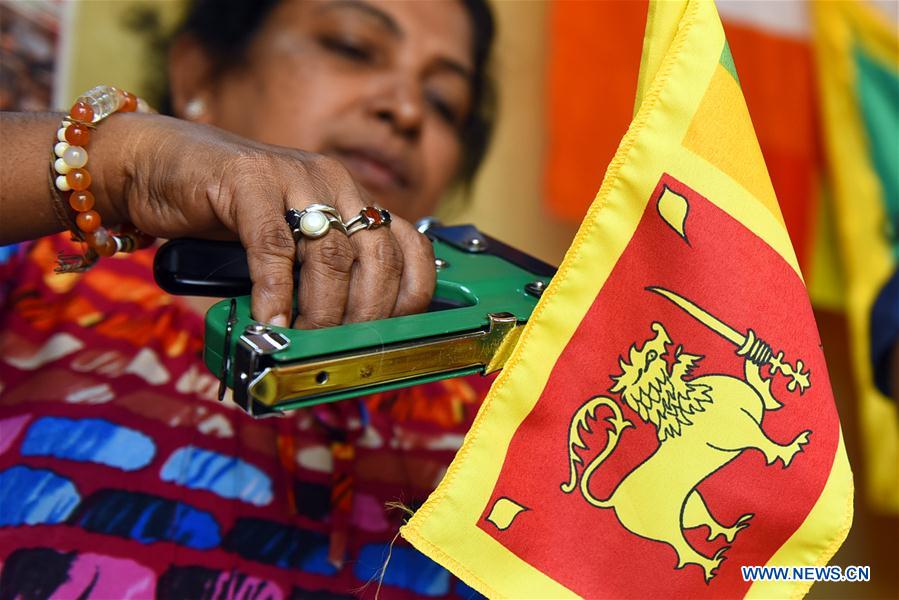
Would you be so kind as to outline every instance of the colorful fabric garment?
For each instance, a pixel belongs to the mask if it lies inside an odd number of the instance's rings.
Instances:
[[[162,293],[152,281],[152,249],[103,261],[85,274],[52,274],[56,253],[72,246],[63,235],[34,242],[0,267],[0,598],[339,598],[374,595],[389,551],[390,558],[381,583],[382,598],[477,596],[472,590],[400,539],[389,549],[406,514],[384,507],[389,501],[415,509],[439,481],[466,432],[489,382],[478,378],[447,381],[296,412],[284,418],[252,420],[229,402],[217,402],[218,381],[201,364],[203,320],[179,300]]]
[[[721,22],[712,0],[660,0],[650,3],[635,116],[567,256],[540,301],[441,484],[401,531],[412,544],[489,597],[685,598],[794,597],[808,591],[809,581],[752,581],[741,566],[825,566],[847,535],[852,517],[852,480],[820,341],[805,286],[752,125]]]

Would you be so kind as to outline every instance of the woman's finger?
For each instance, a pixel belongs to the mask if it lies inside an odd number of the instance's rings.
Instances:
[[[319,239],[302,239],[297,247],[297,255],[302,264],[298,294],[299,314],[293,326],[302,329],[318,328],[337,325],[343,322],[349,294],[353,265],[356,257],[352,246],[343,232],[333,229]]]
[[[436,271],[433,244],[411,224],[401,219],[394,219],[390,226],[402,250],[404,261],[404,267],[398,295],[390,315],[396,316],[419,313],[426,310],[434,293],[436,284]]]
[[[235,225],[239,238],[246,251],[250,276],[252,283],[251,308],[253,319],[279,326],[288,326],[291,312],[293,295],[293,268],[296,252],[296,246],[291,232],[281,212],[281,202],[266,202],[261,199],[266,197],[264,190],[258,190],[251,197],[253,201],[245,200],[239,203]]]
[[[297,246],[297,258],[302,263],[297,298],[299,311],[293,327],[304,329],[327,327],[341,324],[344,320],[354,266],[357,256],[355,249],[339,226],[332,223],[324,236],[314,239],[302,236]],[[320,204],[332,207],[342,217],[363,205],[357,189],[346,169],[336,160],[318,156],[304,161],[304,184],[299,186],[290,181],[284,190],[288,207],[301,209],[313,204]]]
[[[399,292],[404,265],[404,257],[399,244],[387,227],[377,229],[362,230],[353,234],[350,241],[354,244],[358,258],[354,267],[346,313],[345,322],[359,322],[386,318],[391,315]]]

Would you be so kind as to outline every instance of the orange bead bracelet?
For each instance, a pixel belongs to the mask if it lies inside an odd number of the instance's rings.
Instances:
[[[155,239],[139,231],[131,225],[125,225],[112,232],[102,224],[102,216],[94,209],[95,198],[89,190],[92,180],[90,173],[86,168],[88,157],[86,147],[90,140],[92,131],[100,121],[117,112],[150,112],[149,107],[134,95],[110,86],[98,86],[79,97],[61,123],[51,159],[51,178],[53,182],[54,192],[68,193],[66,205],[75,211],[75,217],[66,219],[67,227],[72,231],[74,240],[84,242],[87,248],[83,255],[60,255],[56,272],[78,272],[86,270],[96,262],[100,256],[111,256],[118,252],[130,252],[151,245]]]

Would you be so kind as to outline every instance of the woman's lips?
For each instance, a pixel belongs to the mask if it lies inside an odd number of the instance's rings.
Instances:
[[[358,182],[367,188],[378,190],[401,189],[408,187],[408,181],[397,161],[391,159],[367,150],[338,150],[336,156],[347,168]]]

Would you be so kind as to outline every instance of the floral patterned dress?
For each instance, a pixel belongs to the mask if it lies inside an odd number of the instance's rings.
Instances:
[[[227,400],[217,401],[218,382],[201,363],[203,320],[179,300],[159,291],[152,279],[153,249],[104,260],[85,274],[56,275],[52,271],[57,252],[73,250],[62,234],[8,251],[0,270],[0,598],[249,598],[264,599],[370,597],[397,598],[478,597],[475,592],[395,536],[409,509],[415,510],[440,480],[475,415],[490,380],[478,377],[445,381],[294,412],[284,418],[252,420]]]

